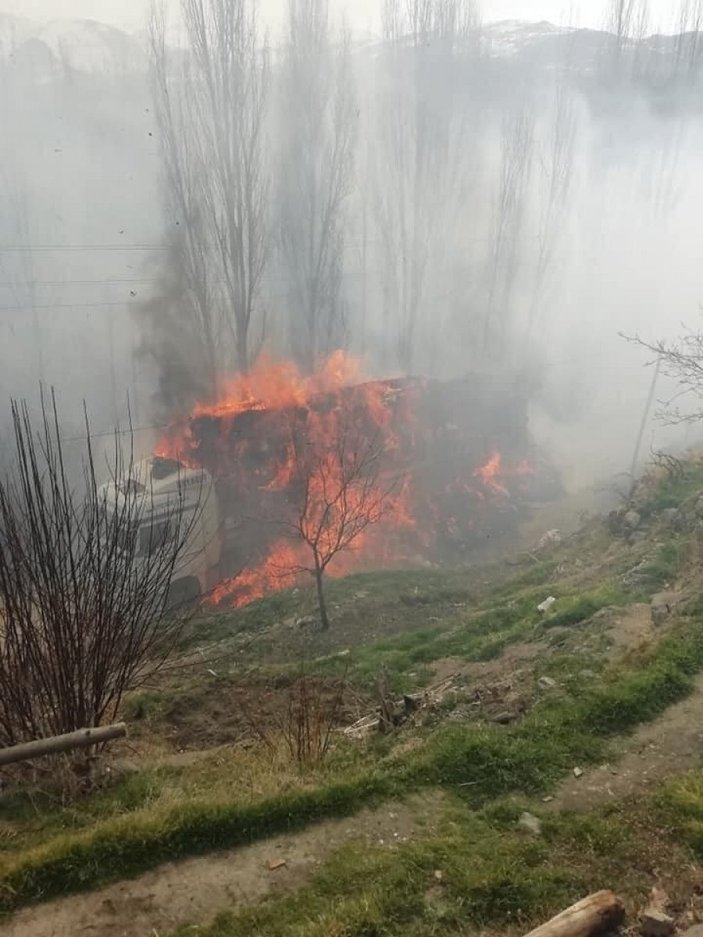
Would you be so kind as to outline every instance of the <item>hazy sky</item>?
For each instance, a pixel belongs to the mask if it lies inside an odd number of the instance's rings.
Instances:
[[[149,0],[0,0],[0,11],[44,19],[67,17],[82,17],[95,19],[128,29],[139,29],[144,26]],[[556,23],[573,21],[580,25],[598,27],[602,25],[607,0],[483,0],[482,7],[485,19],[492,20],[508,18],[548,19]],[[345,10],[352,24],[360,29],[374,28],[383,0],[332,0],[332,6],[340,11]],[[649,0],[651,12],[652,29],[667,29],[671,24],[674,8],[679,5],[673,0]],[[263,15],[274,24],[279,19],[286,0],[260,0],[259,5]],[[179,0],[167,0],[175,11]]]

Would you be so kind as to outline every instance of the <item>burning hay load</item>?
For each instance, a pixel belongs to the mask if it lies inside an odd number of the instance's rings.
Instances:
[[[341,484],[346,465],[355,465],[359,479],[353,495],[377,506],[376,516],[355,533],[353,544],[335,554],[328,573],[339,576],[358,570],[416,563],[460,561],[489,542],[513,532],[532,501],[552,497],[559,489],[552,469],[535,453],[528,434],[527,403],[516,384],[493,375],[475,375],[457,380],[440,381],[414,377],[364,381],[354,360],[337,352],[313,377],[302,378],[292,365],[261,360],[249,374],[235,378],[214,405],[198,405],[188,418],[171,426],[157,447],[157,456],[206,469],[216,481],[225,538],[222,557],[222,580],[213,592],[216,601],[242,605],[271,591],[295,584],[304,566],[304,546],[291,532],[304,502],[350,506],[352,487]]]

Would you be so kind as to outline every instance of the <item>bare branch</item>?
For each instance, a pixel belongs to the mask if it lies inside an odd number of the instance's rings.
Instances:
[[[16,464],[0,486],[0,746],[63,733],[113,720],[125,692],[151,678],[165,661],[178,638],[187,613],[181,609],[169,609],[169,588],[179,562],[192,547],[191,534],[200,517],[199,472],[179,477],[171,495],[156,497],[143,463],[134,463],[131,432],[126,446],[117,432],[111,462],[111,482],[100,485],[96,478],[95,457],[88,422],[82,479],[70,477],[65,464],[56,403],[53,392],[49,400],[42,398],[38,430],[26,405],[12,402]]]
[[[369,434],[354,424],[353,414],[336,409],[331,412],[313,443],[295,423],[290,424],[291,449],[300,486],[300,494],[293,519],[279,522],[291,538],[304,544],[310,549],[311,565],[303,568],[315,578],[320,613],[323,629],[330,627],[324,594],[323,577],[330,564],[339,553],[350,550],[368,528],[378,523],[391,508],[402,481],[397,477],[383,478],[381,472],[383,445],[380,434]]]

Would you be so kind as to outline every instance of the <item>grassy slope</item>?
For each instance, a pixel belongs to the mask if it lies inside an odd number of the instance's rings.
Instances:
[[[688,870],[691,854],[676,838],[661,807],[651,799],[637,803],[627,802],[584,814],[547,815],[540,803],[502,798],[477,813],[455,798],[435,831],[394,848],[347,845],[325,864],[309,886],[292,895],[270,899],[234,913],[221,915],[211,926],[179,930],[179,937],[195,933],[209,937],[301,937],[392,935],[416,937],[449,937],[489,927],[525,929],[592,891],[615,886],[631,912],[636,912],[650,889],[654,864],[674,901],[682,900],[695,883],[695,873]],[[541,816],[542,835],[537,838],[522,830],[516,822],[525,808]]]
[[[703,642],[696,618],[681,623],[679,631],[646,654],[605,667],[595,686],[570,685],[558,699],[543,701],[517,726],[447,725],[431,733],[420,731],[416,746],[404,754],[343,746],[319,773],[305,776],[256,764],[256,757],[235,753],[206,758],[191,768],[142,770],[75,808],[59,811],[14,799],[0,802],[0,818],[13,832],[0,856],[0,909],[9,910],[29,901],[88,888],[137,873],[163,861],[242,843],[324,817],[351,813],[362,804],[430,784],[460,791],[472,806],[485,808],[481,817],[462,811],[460,840],[486,838],[486,861],[495,859],[496,868],[530,869],[523,841],[499,851],[485,805],[506,795],[544,793],[574,764],[603,758],[608,738],[654,716],[690,690],[692,675],[703,667]],[[450,609],[439,624],[353,649],[344,662],[352,679],[362,684],[387,665],[404,687],[424,681],[423,667],[447,655],[476,661],[497,655],[510,641],[543,638],[551,631],[578,626],[602,606],[640,598],[667,583],[685,560],[684,540],[632,551],[610,542],[598,524],[543,563],[489,590],[473,608],[453,608],[467,597],[457,586],[458,574],[390,574],[387,582],[381,573],[362,581],[374,602],[379,598],[373,587],[394,592],[397,603],[433,609],[435,601]],[[380,866],[358,871],[362,878],[372,873],[381,884],[365,906],[378,904],[380,919],[393,920],[395,915],[415,906],[409,897],[422,895],[412,874],[407,892],[397,884],[403,877],[385,855],[370,858]],[[506,914],[518,907],[541,910],[547,895],[562,897],[581,886],[571,875],[536,864],[540,875],[526,877],[525,894],[505,898]],[[421,875],[458,846],[449,833],[418,855],[408,846],[407,863]],[[482,922],[480,908],[502,908],[500,894],[462,883],[472,896],[469,920]],[[351,872],[345,889],[340,887],[341,920],[355,921],[361,900]],[[630,595],[624,593],[618,576],[642,557],[646,584]],[[261,628],[260,615],[280,614],[287,597],[278,597],[246,613],[248,628]],[[535,603],[549,591],[559,597],[558,612],[544,623],[535,612]],[[309,900],[326,902],[335,866],[313,888]],[[678,489],[667,484],[665,507],[696,488],[687,477]],[[319,933],[381,933],[366,927],[361,924]],[[284,920],[295,921],[297,902],[308,898],[293,898]],[[353,585],[337,584],[341,602],[346,588],[359,590],[358,576]],[[336,669],[336,657],[327,655],[321,666]],[[579,558],[591,553],[594,562],[585,565]],[[223,933],[240,933],[225,922]],[[574,568],[556,579],[556,569]]]

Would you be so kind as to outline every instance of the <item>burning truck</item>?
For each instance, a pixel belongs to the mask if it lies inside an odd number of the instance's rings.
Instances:
[[[555,471],[535,450],[529,439],[527,402],[518,383],[491,374],[444,381],[412,377],[370,381],[361,379],[356,363],[340,353],[331,357],[315,376],[302,378],[291,364],[262,360],[246,375],[237,376],[224,390],[217,404],[197,406],[187,418],[171,424],[156,447],[151,470],[166,484],[184,468],[203,470],[215,483],[204,514],[219,516],[217,539],[203,551],[201,568],[190,568],[187,582],[177,584],[181,592],[207,592],[215,602],[242,605],[269,592],[294,585],[309,562],[306,545],[290,535],[288,520],[299,512],[303,489],[300,481],[311,454],[327,452],[331,444],[345,444],[345,436],[378,442],[373,484],[390,492],[382,515],[329,564],[329,576],[372,568],[465,561],[491,543],[513,534],[533,502],[553,499],[561,491]]]

